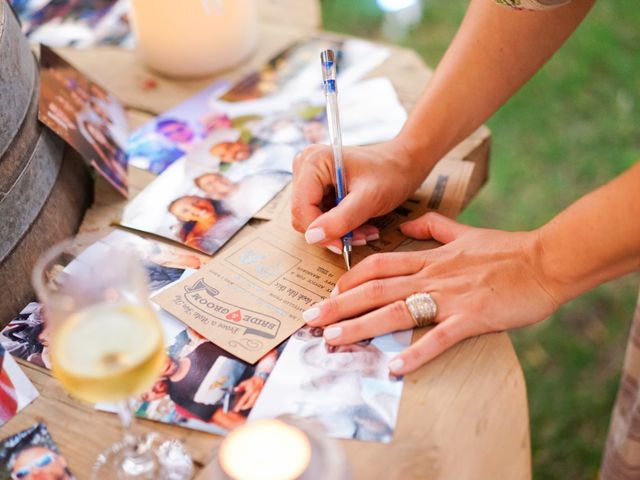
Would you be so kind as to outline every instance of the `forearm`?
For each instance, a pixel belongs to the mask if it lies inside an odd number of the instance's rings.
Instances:
[[[544,280],[549,283],[548,287],[559,303],[563,303],[602,283],[630,272],[640,269],[640,161],[631,168],[607,184],[581,198],[539,230],[539,257]]]
[[[570,4],[548,12],[540,12],[516,10],[497,5],[494,0],[472,0],[462,24],[429,83],[420,100],[410,115],[398,139],[407,149],[414,163],[422,165],[425,175],[434,164],[452,148],[474,131],[527,81],[554,53],[577,27],[591,7],[595,0],[575,0]]]

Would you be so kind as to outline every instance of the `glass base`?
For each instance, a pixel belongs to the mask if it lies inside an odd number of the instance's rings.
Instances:
[[[92,470],[92,480],[187,480],[192,477],[193,471],[191,456],[181,442],[175,439],[161,440],[157,434],[152,433],[141,437],[129,437],[120,442],[113,444],[98,456]]]

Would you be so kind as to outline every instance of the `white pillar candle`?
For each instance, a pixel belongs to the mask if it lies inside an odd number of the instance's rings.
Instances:
[[[260,420],[249,422],[232,431],[223,442],[220,448],[218,461],[223,472],[234,480],[293,480],[301,476],[305,471],[310,463],[312,451],[309,439],[303,431],[294,426],[279,420]]]
[[[138,51],[144,62],[153,69],[168,76],[185,78],[204,76],[234,66],[248,56],[256,46],[258,35],[258,21],[255,0],[132,0],[132,23],[136,38]]]

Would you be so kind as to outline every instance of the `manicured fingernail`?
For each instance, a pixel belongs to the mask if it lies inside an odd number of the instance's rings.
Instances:
[[[340,255],[342,254],[342,250],[335,246],[331,245],[327,247],[329,250],[335,254]]]
[[[337,284],[333,289],[330,294],[330,297],[336,297],[339,293],[339,288]]]
[[[326,329],[325,329],[323,334],[324,338],[329,340],[337,338],[342,334],[342,328],[340,327],[331,327]]]
[[[319,242],[325,239],[325,231],[321,228],[313,228],[306,231],[305,236],[306,241],[310,244],[314,244]]]
[[[388,366],[391,372],[396,372],[401,369],[404,365],[404,362],[402,358],[398,357],[396,357],[389,362]],[[326,329],[325,332],[326,334]]]
[[[375,241],[379,240],[380,236],[379,233],[373,233],[375,234],[371,234],[366,237],[366,241],[369,242]]]
[[[362,246],[366,245],[367,241],[366,239],[359,239],[355,240],[355,238],[352,242],[352,245],[355,246]]]
[[[303,320],[306,322],[309,322],[314,320],[319,316],[320,312],[320,308],[316,307],[312,307],[302,313]]]

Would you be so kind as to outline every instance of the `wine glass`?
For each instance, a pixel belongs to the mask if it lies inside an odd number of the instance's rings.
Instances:
[[[39,259],[33,271],[32,282],[44,309],[51,340],[50,356],[54,375],[68,392],[78,398],[92,403],[115,402],[125,435],[120,442],[112,445],[99,456],[93,471],[93,479],[134,479],[189,478],[167,471],[166,458],[161,462],[153,448],[154,437],[135,436],[132,432],[133,413],[131,409],[131,399],[150,388],[157,379],[163,368],[166,360],[163,332],[159,321],[149,302],[146,272],[134,252],[99,242],[91,243],[96,237],[80,236],[55,245]]]

